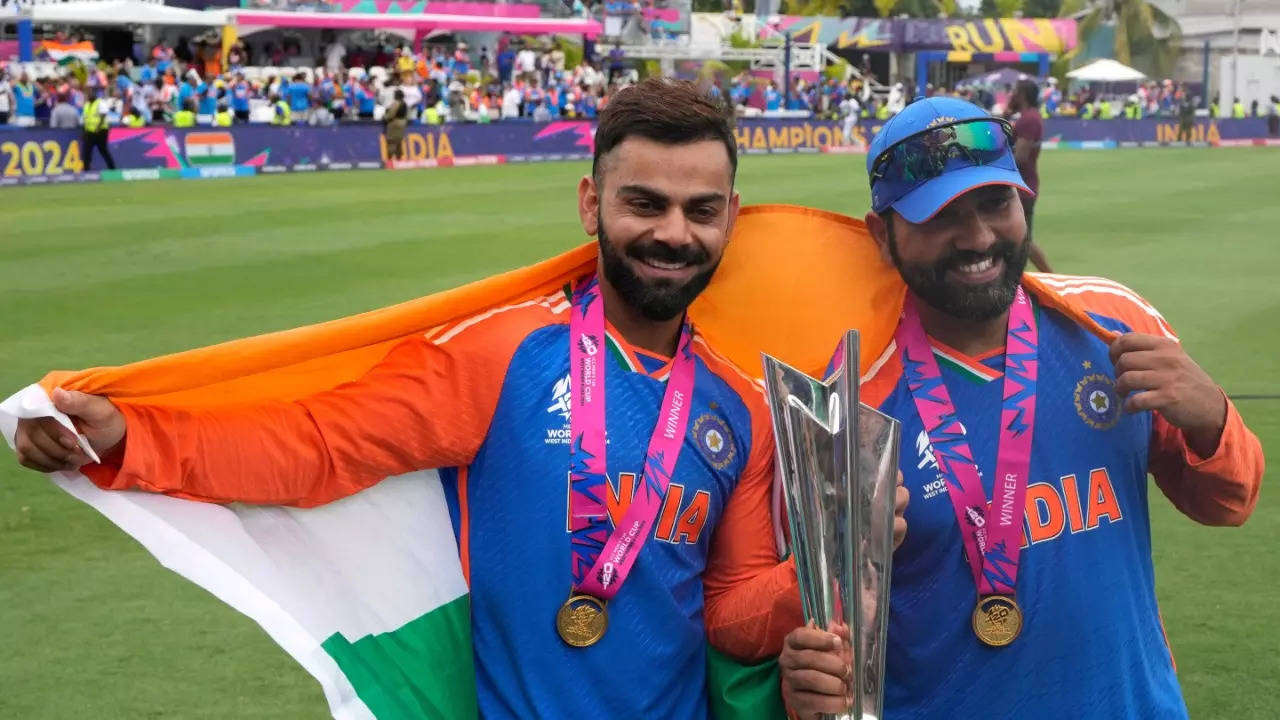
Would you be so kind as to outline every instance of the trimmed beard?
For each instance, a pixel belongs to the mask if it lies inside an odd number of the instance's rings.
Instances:
[[[605,277],[622,299],[638,311],[647,320],[655,322],[668,321],[684,313],[688,307],[708,285],[720,261],[697,274],[683,285],[664,280],[647,281],[639,276],[627,262],[626,257],[639,261],[650,258],[664,262],[682,262],[697,266],[708,261],[710,255],[698,244],[677,248],[655,241],[631,244],[621,253],[610,241],[602,220],[598,229],[598,240]]]
[[[888,230],[889,248],[892,259],[904,281],[914,294],[935,309],[960,320],[980,322],[997,318],[1012,305],[1029,256],[1030,242],[1018,244],[1002,236],[985,252],[953,251],[930,265],[905,263],[900,256],[891,225]],[[948,282],[946,273],[956,267],[988,259],[1003,260],[1004,270],[999,277],[985,285],[971,286]]]

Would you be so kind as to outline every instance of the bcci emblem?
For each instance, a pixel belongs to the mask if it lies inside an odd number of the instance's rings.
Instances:
[[[696,419],[691,429],[697,445],[705,459],[717,470],[726,470],[735,457],[735,448],[731,441],[731,436],[727,425],[724,420],[717,415],[709,413],[704,413]]]
[[[1120,405],[1112,379],[1105,374],[1095,373],[1084,376],[1077,384],[1074,391],[1074,404],[1078,414],[1085,423],[1098,430],[1106,430],[1115,426],[1120,419]]]

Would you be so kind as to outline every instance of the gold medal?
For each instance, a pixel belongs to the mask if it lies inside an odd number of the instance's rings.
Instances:
[[[556,620],[557,631],[566,644],[575,647],[588,647],[599,641],[606,631],[608,619],[605,602],[593,596],[585,594],[577,594],[570,596],[557,613]]]
[[[1001,647],[1009,645],[1018,635],[1022,626],[1022,612],[1013,597],[1002,595],[991,595],[980,598],[973,613],[972,624],[974,632],[983,643],[992,647]]]

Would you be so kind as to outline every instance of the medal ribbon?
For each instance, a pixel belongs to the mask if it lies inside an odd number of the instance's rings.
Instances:
[[[1022,287],[1018,287],[1008,320],[1000,432],[992,501],[988,504],[971,449],[924,331],[914,301],[908,296],[895,336],[900,348],[908,388],[934,451],[939,471],[945,480],[964,543],[966,557],[981,596],[1015,593],[1034,425],[1038,368],[1038,333],[1030,300]]]
[[[615,595],[625,581],[640,550],[652,532],[683,444],[694,384],[695,364],[692,353],[692,325],[684,320],[661,406],[661,410],[647,449],[643,473],[630,504],[620,523],[610,532],[605,496],[608,487],[606,455],[605,370],[605,316],[597,279],[593,275],[580,283],[573,293],[570,326],[571,393],[570,512],[571,572],[574,592],[582,592],[607,601]]]

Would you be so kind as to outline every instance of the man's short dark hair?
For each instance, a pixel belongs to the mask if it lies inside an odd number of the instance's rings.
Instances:
[[[678,145],[704,140],[714,140],[723,143],[730,160],[732,181],[736,175],[737,161],[737,148],[731,120],[723,104],[698,89],[693,83],[665,78],[651,78],[615,93],[601,114],[596,133],[592,172],[598,183],[601,160],[629,137],[637,136],[665,144]]]
[[[1027,107],[1039,107],[1039,89],[1035,82],[1030,80],[1025,79],[1019,81],[1016,86],[1015,92],[1020,96]]]

